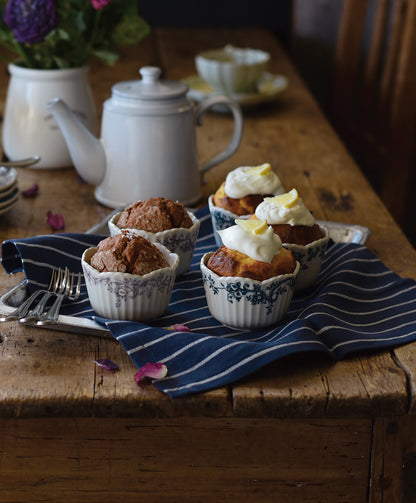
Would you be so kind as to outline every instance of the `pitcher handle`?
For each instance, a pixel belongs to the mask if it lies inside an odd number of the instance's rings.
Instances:
[[[205,184],[204,174],[210,169],[221,162],[225,160],[235,153],[239,146],[242,138],[243,126],[243,118],[240,106],[234,101],[224,96],[213,96],[207,98],[201,102],[196,111],[196,125],[202,125],[202,114],[210,108],[216,105],[220,105],[229,108],[232,113],[234,121],[234,131],[229,145],[222,151],[200,164],[199,169],[201,176],[201,183]]]

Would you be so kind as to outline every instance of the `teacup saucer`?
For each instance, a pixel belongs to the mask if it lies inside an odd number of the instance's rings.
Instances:
[[[267,102],[274,101],[281,93],[287,89],[288,85],[288,80],[285,76],[279,75],[273,75],[266,72],[258,85],[257,92],[233,94],[226,94],[230,98],[237,102],[243,108],[249,108]],[[208,84],[197,75],[192,75],[182,80],[189,88],[187,95],[190,99],[200,102],[207,97],[216,94],[225,94],[225,93],[214,92],[211,86]],[[218,111],[227,111],[222,107],[218,107]]]

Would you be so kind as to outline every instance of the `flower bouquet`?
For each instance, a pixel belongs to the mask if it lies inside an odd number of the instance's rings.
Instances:
[[[17,56],[15,63],[27,68],[56,69],[80,67],[86,64],[90,56],[95,56],[107,64],[113,65],[119,57],[118,45],[136,45],[149,33],[150,29],[147,23],[138,15],[137,0],[0,0],[0,7],[2,15],[0,19],[0,44]]]
[[[90,57],[95,57],[107,64],[113,65],[119,57],[118,47],[122,45],[137,45],[150,31],[148,24],[138,15],[137,0],[0,0],[0,44],[6,49],[0,56],[11,62],[8,66],[10,77],[3,117],[2,136],[3,151],[8,159],[14,160],[34,155],[40,156],[41,160],[34,168],[57,168],[71,166],[72,161],[63,137],[52,117],[46,110],[46,104],[55,97],[63,99],[80,118],[88,129],[95,132],[97,117],[94,100],[87,76]]]

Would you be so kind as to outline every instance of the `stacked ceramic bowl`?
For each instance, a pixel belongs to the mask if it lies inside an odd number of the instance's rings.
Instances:
[[[13,168],[4,167],[0,166],[0,215],[10,210],[17,202],[18,198],[19,190],[17,186],[17,171]]]

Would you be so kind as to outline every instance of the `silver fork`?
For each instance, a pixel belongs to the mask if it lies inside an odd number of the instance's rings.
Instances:
[[[18,307],[13,311],[7,315],[0,317],[0,322],[14,321],[23,317],[27,315],[34,301],[42,294],[46,294],[54,289],[56,282],[57,277],[61,270],[59,269],[54,271],[53,269],[49,285],[47,289],[41,289],[37,290],[30,296]]]
[[[55,301],[51,308],[46,312],[41,315],[36,324],[38,325],[53,324],[58,323],[59,313],[62,303],[65,298],[74,301],[78,299],[80,295],[81,289],[81,280],[82,276],[81,273],[78,273],[78,279],[75,285],[75,280],[76,274],[71,272],[71,275],[66,267],[65,271],[64,286],[62,290],[58,293]]]
[[[66,271],[64,272],[61,268],[57,268],[53,283],[51,278],[51,283],[48,289],[44,294],[33,310],[19,317],[19,322],[24,323],[36,320],[38,320],[44,311],[44,309],[49,299],[52,295],[56,295],[64,290],[66,278],[65,277]]]

